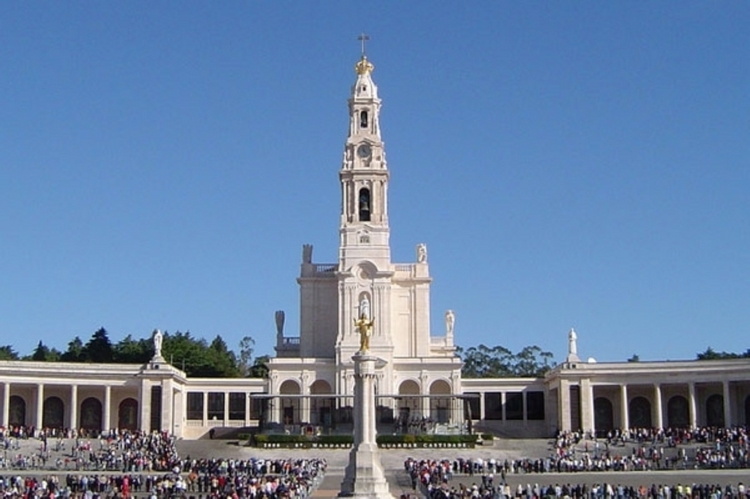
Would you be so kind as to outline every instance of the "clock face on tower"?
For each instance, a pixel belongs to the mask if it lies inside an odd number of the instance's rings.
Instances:
[[[371,147],[367,144],[361,144],[357,149],[357,155],[361,158],[366,159],[364,158],[369,158],[371,154]]]

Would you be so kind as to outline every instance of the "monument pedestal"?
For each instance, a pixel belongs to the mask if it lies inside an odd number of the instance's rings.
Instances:
[[[359,352],[353,356],[355,375],[354,400],[354,444],[349,456],[349,463],[345,471],[345,476],[342,482],[339,497],[390,499],[395,498],[390,493],[381,462],[380,455],[376,440],[376,409],[374,387],[376,369],[385,365],[385,361],[366,352]]]

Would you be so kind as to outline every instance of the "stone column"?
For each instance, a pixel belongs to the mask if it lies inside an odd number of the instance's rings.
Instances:
[[[628,400],[628,396],[627,385],[623,383],[620,388],[621,388],[621,424],[623,433],[629,429],[629,423]]]
[[[429,394],[429,377],[426,372],[422,372],[420,376],[421,385],[420,390],[420,394],[423,395],[420,399],[420,409],[422,413],[421,417],[425,418],[430,416],[430,398],[425,396]]]
[[[725,427],[729,427],[733,426],[733,420],[731,408],[732,408],[730,397],[729,381],[724,379],[723,384],[723,393],[724,413],[724,417]]]
[[[690,425],[691,429],[697,428],[697,411],[696,400],[695,383],[691,381],[688,385],[689,393],[689,411]]]
[[[501,401],[500,399],[501,405],[501,417],[503,421],[503,422],[507,421],[506,406],[506,392],[502,390],[501,395]]]
[[[174,396],[173,383],[172,379],[167,378],[162,381],[161,407],[162,411],[161,423],[162,431],[168,431],[170,434],[174,434]]]
[[[244,425],[246,427],[250,425],[250,413],[251,403],[250,395],[249,393],[245,393],[245,404]]]
[[[341,487],[340,497],[352,497],[364,499],[392,499],[380,459],[380,455],[376,440],[376,411],[374,391],[374,384],[376,376],[376,368],[382,366],[385,362],[380,359],[365,352],[353,356],[355,371],[354,404],[354,443],[349,455],[349,461]]]
[[[151,409],[150,382],[146,379],[142,379],[139,391],[139,404],[140,408],[139,421],[139,428],[144,432],[149,433],[151,429],[150,413]]]
[[[203,412],[202,423],[203,427],[207,427],[208,423],[208,392],[204,391],[203,394]]]
[[[2,421],[2,426],[7,429],[9,425],[10,399],[10,383],[6,381],[3,384],[3,398]]]
[[[78,430],[78,385],[74,384],[75,385],[71,385],[70,402],[69,428],[72,430]]]
[[[37,433],[42,429],[43,421],[43,413],[44,391],[44,383],[37,383],[37,392],[36,415],[35,425]]]
[[[570,385],[568,380],[560,379],[559,385],[558,408],[559,430],[564,431],[571,431],[571,418],[570,395]]]
[[[229,401],[229,392],[224,392],[224,399],[223,422],[223,426],[228,428],[229,424],[229,408],[230,410]]]
[[[111,419],[111,386],[106,384],[105,389],[104,398],[103,419],[102,426],[103,426],[102,430],[106,432],[112,428]]]
[[[594,411],[594,401],[593,386],[588,378],[580,380],[580,387],[581,399],[580,403],[581,409],[581,429],[585,432],[590,431],[592,436],[596,434]]]
[[[479,406],[480,412],[479,416],[472,414],[472,418],[482,420],[484,420],[486,416],[485,397],[485,392],[479,392],[480,396],[479,401]]]
[[[527,397],[527,393],[526,391],[522,391],[522,414],[524,426],[527,426],[528,420],[527,412],[528,410]]]
[[[662,401],[662,397],[661,388],[660,384],[654,384],[654,407],[655,415],[654,422],[656,428],[663,428],[664,426],[663,420]]]

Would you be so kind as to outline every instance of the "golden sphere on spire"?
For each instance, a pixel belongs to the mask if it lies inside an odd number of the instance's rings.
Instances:
[[[365,55],[363,53],[362,57],[355,66],[355,70],[358,75],[363,75],[371,73],[374,69],[374,65],[368,61]]]

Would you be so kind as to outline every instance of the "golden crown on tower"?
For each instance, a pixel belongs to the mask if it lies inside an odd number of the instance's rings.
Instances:
[[[362,57],[355,66],[355,70],[358,75],[364,75],[370,73],[374,70],[374,65],[368,61],[365,55],[362,55]]]

